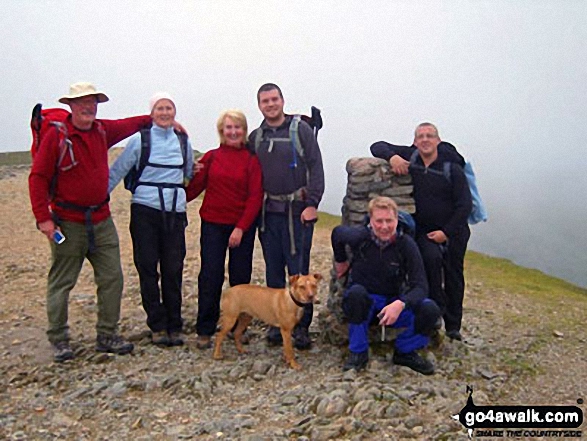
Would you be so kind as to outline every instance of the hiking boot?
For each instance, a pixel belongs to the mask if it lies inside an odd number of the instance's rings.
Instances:
[[[268,331],[267,334],[267,342],[269,346],[281,346],[283,343],[283,339],[281,333],[280,328],[272,326],[270,326]]]
[[[67,360],[70,360],[74,358],[74,354],[67,340],[63,340],[52,344],[53,350],[53,358],[56,363],[61,363]]]
[[[173,347],[174,346],[180,346],[184,345],[184,340],[182,334],[179,332],[170,332],[168,336],[168,345]]]
[[[396,350],[395,349],[393,357],[393,363],[396,365],[406,366],[415,371],[425,375],[432,375],[434,372],[434,367],[433,363],[428,360],[424,358],[414,351],[407,353],[401,353]]]
[[[96,341],[96,351],[100,352],[115,353],[113,354],[123,355],[128,354],[133,351],[134,347],[132,343],[125,341],[120,335],[116,334],[109,335],[105,334],[98,334]]]
[[[294,341],[294,346],[299,350],[308,350],[312,347],[312,342],[309,335],[308,328],[300,327],[295,329],[293,333]]]
[[[152,332],[151,338],[151,342],[155,345],[162,346],[168,346],[170,342],[168,335],[166,331],[160,331],[156,332]]]
[[[351,352],[346,362],[343,366],[343,371],[347,371],[353,369],[356,371],[359,371],[365,368],[369,360],[368,351],[363,351],[365,352],[355,353]]]
[[[453,330],[448,330],[446,331],[446,335],[449,339],[453,340],[462,341],[463,338],[459,330],[455,329]]]
[[[200,335],[197,338],[196,343],[196,347],[201,350],[203,350],[208,349],[212,347],[212,343],[211,338],[210,336]]]

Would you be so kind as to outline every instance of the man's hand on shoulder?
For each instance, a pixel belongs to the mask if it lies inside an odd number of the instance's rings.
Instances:
[[[409,172],[409,161],[405,160],[400,156],[396,154],[390,158],[389,162],[391,166],[393,172],[397,175],[407,175]]]
[[[183,127],[183,125],[176,121],[175,122],[174,120],[172,125],[175,130],[188,136],[187,130]]]
[[[445,234],[442,230],[437,230],[431,232],[427,234],[428,239],[429,239],[436,243],[440,244],[444,243],[448,240],[446,235]]]
[[[378,315],[378,317],[380,320],[379,325],[389,326],[394,324],[405,307],[405,303],[399,299],[384,307]]]
[[[334,264],[337,277],[337,278],[341,278],[348,272],[350,265],[351,264],[347,261],[343,262],[335,262],[335,264]]]

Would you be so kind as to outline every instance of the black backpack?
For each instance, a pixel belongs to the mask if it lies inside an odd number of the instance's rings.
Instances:
[[[127,190],[134,194],[138,186],[141,185],[140,178],[146,166],[148,165],[160,168],[184,168],[184,177],[188,177],[187,162],[187,150],[188,146],[187,137],[185,133],[174,130],[175,133],[179,140],[183,161],[182,165],[170,165],[154,164],[149,162],[150,152],[151,152],[150,131],[151,127],[146,127],[140,130],[141,140],[141,152],[139,162],[136,167],[133,167],[124,178],[124,185]]]

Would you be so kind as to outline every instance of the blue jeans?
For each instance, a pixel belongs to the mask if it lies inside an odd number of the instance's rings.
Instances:
[[[286,288],[286,266],[289,275],[307,275],[309,271],[310,253],[314,228],[314,224],[302,225],[299,214],[293,216],[295,244],[295,254],[291,254],[290,244],[289,223],[288,214],[276,213],[267,212],[264,219],[265,230],[259,232],[259,236],[266,266],[266,278],[267,286],[271,288]],[[297,326],[308,328],[311,324],[313,312],[313,304],[304,306],[304,315]]]
[[[349,348],[352,353],[359,353],[367,351],[369,346],[368,333],[369,327],[376,316],[385,306],[398,299],[398,297],[391,297],[370,293],[361,285],[353,285],[345,291],[343,298],[343,309],[349,320]],[[423,348],[428,345],[429,339],[426,335],[415,333],[415,313],[407,307],[400,314],[396,322],[389,327],[396,328],[407,328],[399,334],[395,342],[395,349],[401,353],[408,353]],[[422,301],[429,302],[429,298]]]

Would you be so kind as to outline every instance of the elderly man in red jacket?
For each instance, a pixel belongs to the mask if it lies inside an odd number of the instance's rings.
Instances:
[[[92,265],[97,286],[97,307],[98,311],[96,351],[128,355],[133,349],[133,345],[122,338],[118,333],[123,282],[117,231],[111,218],[108,200],[108,149],[150,123],[150,116],[140,116],[117,120],[96,120],[98,104],[108,101],[108,97],[89,83],[76,83],[70,86],[70,92],[58,101],[71,107],[71,114],[59,129],[49,130],[43,138],[34,160],[29,178],[29,189],[32,208],[39,230],[50,240],[52,261],[48,277],[47,298],[48,329],[47,334],[54,351],[54,360],[59,363],[74,357],[69,343],[68,304],[69,293],[75,286],[85,258]],[[65,236],[65,241],[58,240],[59,236]]]

